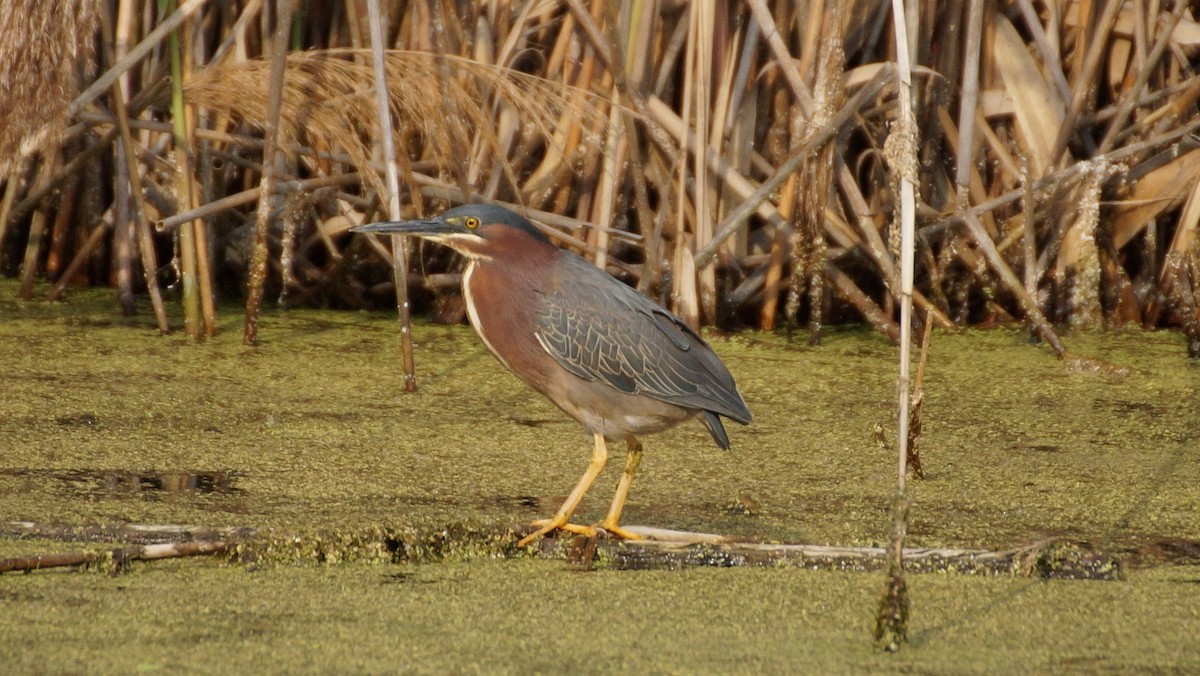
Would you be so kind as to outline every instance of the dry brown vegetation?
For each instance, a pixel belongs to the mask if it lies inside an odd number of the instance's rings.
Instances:
[[[559,239],[695,322],[774,327],[777,321],[806,322],[815,340],[823,323],[864,320],[895,337],[894,175],[884,143],[895,115],[894,45],[888,1],[604,0],[421,1],[387,3],[388,82],[405,212],[426,215],[470,198],[517,204]],[[95,17],[60,4],[0,2],[0,28],[18,38],[0,44],[6,100],[0,108],[0,161],[8,168],[0,211],[0,263],[5,274],[22,274],[26,296],[40,273],[59,283],[117,284],[127,312],[138,289],[198,280],[193,304],[244,291],[262,163],[263,127],[275,123],[284,155],[270,199],[273,291],[289,301],[353,306],[382,303],[391,290],[384,244],[345,233],[350,226],[385,215],[366,2],[299,2],[294,9],[280,117],[267,120],[274,0],[166,3],[111,2],[90,42]],[[939,325],[1025,320],[1061,352],[1053,324],[1172,326],[1186,331],[1192,356],[1200,356],[1200,170],[1197,58],[1200,28],[1186,2],[925,0],[911,29],[921,144],[916,304]],[[445,320],[463,315],[455,290],[460,261],[428,246],[410,277]],[[172,16],[180,27],[176,41],[151,33]],[[183,99],[170,101],[172,67]],[[53,52],[53,59],[32,58],[32,47]],[[87,88],[97,73],[121,74]]]

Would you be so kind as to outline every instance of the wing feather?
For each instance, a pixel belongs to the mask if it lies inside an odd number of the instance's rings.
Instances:
[[[562,260],[558,282],[542,294],[536,335],[542,347],[561,365],[577,377],[606,383],[623,392],[643,395],[680,406],[713,412],[747,424],[752,418],[728,370],[703,339],[670,313],[582,259],[569,257]],[[585,306],[570,302],[578,298],[588,299]]]

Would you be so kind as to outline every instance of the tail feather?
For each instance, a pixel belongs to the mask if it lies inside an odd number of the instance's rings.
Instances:
[[[730,443],[728,435],[720,418],[717,414],[710,411],[704,410],[701,420],[707,428],[715,442],[723,449],[727,451],[730,447]]]

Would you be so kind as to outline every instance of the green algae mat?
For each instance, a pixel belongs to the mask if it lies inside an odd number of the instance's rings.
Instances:
[[[1071,350],[1123,366],[1124,374],[1069,368],[1017,329],[935,333],[927,368],[921,453],[926,479],[913,481],[909,546],[994,550],[1058,541],[1113,562],[1119,574],[1107,581],[1004,574],[919,573],[908,580],[913,603],[909,645],[896,655],[877,654],[869,635],[882,575],[794,566],[624,570],[612,565],[585,566],[512,548],[511,527],[552,513],[585,467],[591,446],[579,427],[504,371],[466,327],[416,325],[419,393],[402,394],[397,324],[386,314],[292,311],[264,316],[256,349],[240,345],[240,311],[225,307],[219,337],[199,343],[155,333],[148,315],[121,319],[104,291],[80,292],[66,304],[15,301],[15,285],[0,282],[0,558],[117,547],[131,530],[239,535],[239,547],[227,556],[132,563],[118,575],[62,569],[0,575],[0,662],[7,672],[230,671],[238,667],[273,672],[781,672],[801,665],[832,672],[1200,672],[1200,365],[1187,361],[1179,334],[1133,330],[1065,335]],[[731,535],[756,541],[870,547],[887,540],[895,456],[874,430],[894,428],[895,350],[868,330],[833,328],[817,348],[758,333],[708,336],[736,378],[756,419],[750,427],[731,426],[732,451],[719,451],[698,422],[651,437],[623,520],[629,524]],[[582,521],[602,518],[622,463],[613,462],[580,508]]]

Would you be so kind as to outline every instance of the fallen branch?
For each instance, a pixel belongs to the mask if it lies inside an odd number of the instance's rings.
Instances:
[[[131,561],[189,557],[227,553],[235,545],[226,541],[199,541],[196,542],[146,545],[105,550],[79,551],[0,559],[0,573],[19,571],[27,572],[47,568],[97,565],[107,570],[110,575],[119,574]]]
[[[426,562],[440,561],[451,551],[490,558],[524,556],[529,550],[515,548],[516,539],[533,530],[529,524],[473,527],[459,524],[417,529],[401,526],[370,525],[342,532],[289,533],[242,528],[217,529],[185,525],[129,524],[110,526],[71,526],[26,522],[0,523],[0,538],[78,542],[119,542],[119,548],[24,556],[0,560],[0,572],[71,566],[87,566],[114,574],[129,561],[224,554],[239,546],[244,561],[335,563],[356,560]],[[698,566],[802,567],[817,570],[879,571],[885,567],[891,550],[883,547],[868,547],[765,543],[719,534],[683,531],[643,526],[624,526],[644,539],[624,541],[601,535],[591,538],[563,535],[544,538],[533,551],[536,556],[618,569],[676,569]],[[948,572],[1102,580],[1119,579],[1122,569],[1119,557],[1176,559],[1190,563],[1200,557],[1200,540],[1153,541],[1138,547],[1109,550],[1086,543],[1047,538],[1014,549],[903,548],[904,570],[913,573]],[[1162,556],[1165,547],[1184,554]]]

